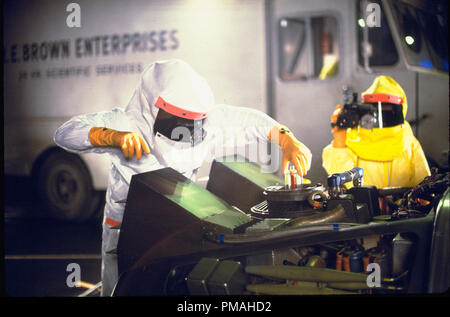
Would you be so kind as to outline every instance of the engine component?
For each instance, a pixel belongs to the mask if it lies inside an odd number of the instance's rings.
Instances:
[[[297,280],[313,282],[353,282],[366,283],[367,275],[359,273],[346,272],[325,268],[319,268],[304,266],[284,266],[281,265],[277,266],[246,266],[245,270],[247,273],[261,276],[269,278],[282,279]]]
[[[338,197],[329,199],[326,204],[327,210],[334,209],[338,206],[341,206],[345,211],[347,218],[350,222],[363,223],[368,223],[371,219],[370,212],[367,204],[363,203],[357,203],[352,195],[339,195]]]
[[[284,264],[291,265],[295,265],[299,262],[301,258],[297,252],[294,249],[290,248],[288,249],[278,249],[267,252],[259,253],[261,254],[250,255],[246,257],[246,265],[280,265]]]
[[[335,269],[341,271],[343,268],[343,253],[345,249],[346,248],[342,248],[336,255],[336,260]]]
[[[400,210],[407,210],[410,216],[414,216],[414,214],[427,214],[434,205],[430,203],[434,201],[434,197],[442,195],[449,186],[449,174],[438,174],[438,169],[433,168],[430,176],[424,178],[424,180],[404,195],[404,199],[402,205],[400,206]]]
[[[303,216],[289,220],[285,222],[276,228],[276,230],[280,230],[290,228],[300,227],[300,226],[316,224],[325,223],[329,223],[338,222],[342,221],[348,217],[345,209],[341,205],[337,205],[334,209],[328,211],[316,212],[315,214],[308,216]]]
[[[323,232],[338,231],[355,226],[355,224],[328,224],[317,224],[305,225],[284,230],[275,230],[268,232],[264,232],[248,234],[247,233],[241,234],[225,234],[215,235],[211,233],[211,235],[205,235],[205,238],[220,244],[246,244],[264,242],[274,241],[274,240],[292,237],[306,237],[309,235],[314,235]]]
[[[353,187],[347,190],[347,194],[351,195],[356,203],[366,204],[369,212],[368,217],[371,220],[374,216],[378,216],[380,214],[379,201],[378,203],[379,196],[378,189],[374,186],[362,186],[358,187]]]
[[[211,275],[217,267],[219,263],[219,259],[211,258],[202,258],[190,273],[186,279],[188,290],[191,295],[209,295],[209,291],[207,287],[207,282]]]
[[[449,186],[449,173],[439,174],[437,168],[432,168],[430,176],[425,177],[423,181],[413,188],[404,188],[378,189],[380,196],[384,196],[385,203],[387,206],[386,210],[390,210],[388,220],[396,220],[408,218],[422,217],[428,214],[433,208],[437,207],[437,202],[441,199],[435,199],[441,197],[445,191]]]
[[[291,218],[310,215],[314,213],[313,207],[309,202],[313,196],[319,193],[323,193],[326,189],[320,184],[315,185],[311,184],[302,184],[293,189],[287,189],[282,186],[270,186],[265,189],[264,194],[268,203],[268,216],[272,218]]]
[[[226,260],[219,263],[219,264],[212,274],[207,283],[210,295],[238,295],[242,293],[247,283],[247,276],[244,272],[242,265],[239,262]]]
[[[247,276],[244,272],[242,265],[239,262],[227,260],[221,261],[219,259],[211,258],[202,258],[192,270],[186,279],[189,292],[192,295],[235,295],[242,294],[246,284],[248,283]]]
[[[343,193],[343,189],[345,189],[344,184],[351,181],[353,182],[354,187],[358,187],[362,186],[363,182],[363,177],[364,173],[362,168],[355,167],[350,170],[346,172],[342,173],[336,173],[329,176],[327,180],[328,186],[328,190],[331,197],[337,197],[338,195]]]
[[[389,256],[387,253],[383,252],[377,255],[376,255],[373,261],[373,263],[375,263],[379,264],[380,268],[381,277],[384,278],[391,276],[391,267],[390,263]]]
[[[255,284],[247,285],[247,290],[253,292],[257,294],[274,295],[339,295],[356,294],[356,292],[353,292],[325,287],[321,287],[316,284],[318,283],[308,283],[303,282],[301,283],[293,284],[289,283],[283,284]]]
[[[356,167],[346,172],[329,176],[328,181],[329,186],[328,191],[330,198],[322,184],[304,184],[298,185],[294,188],[280,185],[265,187],[264,194],[266,200],[256,205],[251,208],[251,214],[258,218],[296,218],[286,223],[279,228],[286,228],[308,224],[344,221],[362,223],[368,223],[372,218],[374,214],[378,214],[378,197],[375,186],[362,187],[363,169]],[[352,192],[354,195],[349,194],[345,195],[343,193],[345,189],[344,184],[352,180],[355,186]],[[345,212],[345,216],[342,212],[341,207]],[[321,212],[326,209],[328,213]]]
[[[362,259],[364,255],[364,251],[357,251],[352,254],[351,254],[349,262],[350,262],[350,270],[351,272],[360,273],[365,271],[364,266],[363,268],[363,263]]]
[[[393,276],[397,276],[408,270],[409,268],[411,253],[414,243],[411,239],[407,238],[403,233],[403,235],[399,233],[394,238],[392,241],[392,272]]]
[[[271,173],[262,173],[260,166],[250,162],[243,157],[239,156],[227,156],[218,160],[214,160],[212,164],[206,189],[210,192],[232,205],[237,207],[244,212],[250,213],[251,208],[265,199],[263,195],[264,188],[278,184],[282,185],[284,180]],[[233,190],[230,190],[232,186]]]
[[[127,216],[121,224],[121,232],[118,243],[118,260],[119,274],[129,269],[137,263],[169,255],[173,256],[202,250],[207,247],[203,241],[204,232],[220,234],[237,232],[246,226],[253,224],[253,220],[250,216],[236,210],[228,204],[174,170],[170,168],[161,169],[132,176],[125,212]],[[127,234],[122,234],[124,230]]]
[[[326,263],[324,259],[321,256],[317,255],[312,255],[309,259],[307,263],[306,262],[306,266],[311,267],[321,268],[325,268],[326,267]]]
[[[297,270],[292,274],[291,269],[305,269],[326,270],[304,273],[314,283],[323,283],[318,287],[348,291],[364,289],[366,274],[353,272],[360,271],[361,262],[365,270],[370,262],[380,263],[383,280],[381,290],[393,290],[384,284],[403,276],[410,271],[406,286],[409,292],[423,292],[426,278],[423,273],[426,266],[433,220],[432,213],[420,219],[402,219],[394,222],[378,221],[363,225],[357,223],[367,221],[375,212],[368,207],[377,195],[369,188],[357,187],[361,192],[348,191],[333,197],[319,194],[311,199],[313,204],[321,199],[319,206],[308,206],[313,214],[292,219],[263,217],[253,217],[249,209],[247,214],[219,198],[169,168],[133,176],[118,244],[119,280],[114,295],[159,295],[212,294],[210,286],[216,287],[214,292],[221,294],[244,294],[245,290],[242,272],[242,264],[247,268],[266,266],[282,272],[281,278],[246,273],[252,284],[266,283],[271,279],[284,279],[286,283],[295,286],[293,281],[300,281]],[[264,189],[277,184],[271,178],[250,168],[247,162],[238,162],[236,166],[217,162],[231,170],[232,177],[225,182],[219,176],[215,183],[228,190],[227,197],[237,203],[253,204],[264,199]],[[414,242],[414,262],[407,261],[404,268],[411,268],[397,277],[392,268],[394,254],[391,250],[393,239],[398,232],[406,232],[417,238]],[[262,198],[247,200],[240,189],[232,187],[240,177],[249,178],[257,183]],[[357,274],[365,278],[357,282],[330,280],[328,274]],[[374,248],[380,240],[365,245],[359,240],[368,235],[382,237],[388,247],[381,244]],[[231,261],[223,274],[218,275],[211,284],[211,278],[224,260]],[[200,272],[193,270],[204,258],[211,258],[210,267],[206,266]],[[333,211],[346,217],[335,221],[323,216]],[[348,241],[356,241],[370,249],[361,255],[357,247]],[[346,247],[340,260],[341,271],[332,269],[339,261],[339,251]],[[319,256],[326,262],[326,267],[316,267],[324,265]],[[312,219],[324,222],[306,222]],[[228,287],[231,282],[237,289]]]
[[[430,260],[429,268],[430,274],[428,284],[428,292],[435,293],[443,293],[450,288],[450,273],[449,275],[450,259],[448,255],[450,252],[450,189],[447,189],[436,209],[433,230],[433,237],[431,242],[430,255]]]
[[[285,189],[294,189],[303,184],[303,177],[299,175],[294,165],[290,162],[289,163],[286,171],[284,171],[285,183]]]
[[[329,200],[325,202],[324,207],[329,210],[336,208],[336,206],[341,205],[344,209],[350,221],[354,221],[358,223],[367,223],[373,218],[373,214],[378,212],[374,205],[377,205],[378,194],[376,196],[376,188],[370,187],[362,187],[364,171],[360,167],[355,167],[346,172],[333,174],[329,176],[327,180],[328,186],[328,192],[330,196]],[[351,181],[352,181],[354,186],[351,190],[347,191],[344,184]]]

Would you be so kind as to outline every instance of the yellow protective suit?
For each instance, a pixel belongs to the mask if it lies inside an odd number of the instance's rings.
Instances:
[[[359,127],[347,130],[346,147],[338,148],[330,144],[324,148],[322,154],[323,166],[328,174],[344,172],[356,166],[364,169],[364,185],[375,185],[377,188],[401,186],[403,187],[414,186],[421,182],[426,176],[430,175],[429,167],[420,144],[414,136],[409,123],[405,120],[404,124],[386,128],[375,128],[371,130]],[[407,106],[406,96],[400,85],[392,77],[378,76],[373,83],[363,94],[381,93],[403,97],[402,109],[404,118],[406,118]],[[352,185],[348,183],[348,188]]]

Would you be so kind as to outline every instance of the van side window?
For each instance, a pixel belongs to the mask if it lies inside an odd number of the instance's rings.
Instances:
[[[358,62],[362,67],[390,66],[396,64],[398,60],[398,55],[385,14],[381,1],[370,0],[370,3],[378,4],[380,8],[380,21],[379,26],[368,26],[366,23],[368,17],[367,6],[369,2],[365,0],[357,1],[357,7],[356,5],[357,18],[358,40]],[[378,45],[375,43],[383,43]]]
[[[448,71],[448,1],[432,1],[425,7],[417,7],[401,2],[396,2],[392,3],[393,10],[395,14],[394,16],[399,29],[402,46],[406,54],[407,62],[412,65],[430,69],[434,68],[443,71]]]
[[[311,17],[291,18],[283,18],[279,20],[278,30],[279,32],[279,77],[283,80],[294,80],[325,79],[333,77],[337,75],[339,70],[339,44],[337,22],[336,18],[332,16],[309,16]]]

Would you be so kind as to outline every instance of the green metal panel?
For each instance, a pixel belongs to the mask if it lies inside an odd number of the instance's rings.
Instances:
[[[190,180],[176,182],[173,193],[165,193],[166,197],[200,219],[232,229],[251,221],[251,217],[233,209],[230,205],[218,197]]]
[[[237,173],[244,177],[248,179],[260,187],[265,188],[269,186],[277,185],[284,185],[284,180],[276,175],[271,173],[267,173],[262,171],[261,167],[254,163],[246,161],[242,158],[235,158],[225,157],[218,161]]]

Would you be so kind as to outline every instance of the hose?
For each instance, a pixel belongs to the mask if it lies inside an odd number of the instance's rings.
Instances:
[[[328,211],[322,212],[309,216],[305,216],[292,219],[286,222],[279,226],[276,230],[291,228],[307,225],[311,225],[323,223],[330,223],[342,221],[346,216],[345,209],[341,205],[337,205],[337,207],[333,209]]]
[[[387,187],[383,188],[377,188],[378,194],[378,195],[382,197],[386,196],[395,195],[402,195],[412,189],[412,187]]]
[[[255,233],[233,234],[222,234],[217,237],[213,238],[215,242],[223,244],[243,244],[261,242],[268,241],[281,238],[286,238],[298,235],[327,231],[340,230],[335,225],[332,224],[328,225],[316,225],[299,228],[287,229],[289,230],[272,231]]]
[[[207,235],[206,238],[212,239],[214,242],[224,244],[242,244],[268,241],[276,239],[285,238],[306,234],[314,234],[318,232],[331,231],[336,231],[350,227],[356,226],[359,224],[340,224],[332,223],[342,219],[345,214],[345,212],[342,206],[338,205],[335,209],[316,215],[296,218],[288,221],[275,230],[264,232],[257,232],[238,234],[221,234],[217,236]]]

